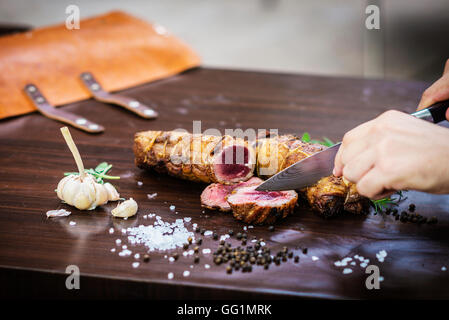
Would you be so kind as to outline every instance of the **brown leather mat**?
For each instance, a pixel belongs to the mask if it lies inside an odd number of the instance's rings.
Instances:
[[[60,105],[89,98],[91,94],[82,84],[79,76],[81,72],[88,71],[93,73],[106,91],[120,90],[173,75],[200,64],[200,58],[191,48],[163,29],[122,12],[115,11],[104,15],[82,20],[79,30],[67,30],[65,24],[37,29],[33,31],[0,38],[0,119],[28,113],[36,110],[21,89],[30,81],[36,84],[52,105]]]

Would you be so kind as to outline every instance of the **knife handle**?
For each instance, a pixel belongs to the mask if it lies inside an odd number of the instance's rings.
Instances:
[[[438,123],[442,121],[446,120],[446,112],[449,107],[449,100],[445,100],[445,101],[438,102],[425,109],[420,110],[413,113],[411,115],[417,118],[435,123]]]

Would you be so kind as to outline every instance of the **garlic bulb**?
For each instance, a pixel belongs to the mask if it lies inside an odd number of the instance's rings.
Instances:
[[[86,174],[83,179],[77,175],[70,175],[65,177],[60,181],[56,190],[58,198],[75,207],[80,210],[92,210],[101,205],[105,204],[109,201],[117,201],[120,197],[116,189],[109,183],[101,184],[97,183],[95,178],[91,174]]]
[[[63,127],[61,131],[75,159],[79,171],[79,175],[70,174],[59,181],[56,191],[58,198],[70,205],[74,206],[80,210],[94,210],[97,206],[105,204],[109,201],[114,201],[119,199],[120,197],[116,189],[109,183],[101,184],[96,181],[95,177],[90,174],[85,172],[83,164],[77,148],[73,141],[73,140],[67,127]]]
[[[117,205],[117,207],[111,211],[111,214],[116,217],[127,218],[135,215],[138,209],[138,206],[136,202],[133,198],[130,198],[130,199],[123,202]]]

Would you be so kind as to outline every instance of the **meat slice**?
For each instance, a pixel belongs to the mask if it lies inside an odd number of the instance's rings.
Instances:
[[[247,223],[258,224],[271,224],[285,217],[293,212],[298,199],[298,195],[294,190],[286,191],[257,191],[254,189],[258,186],[251,186],[249,187],[241,187],[234,190],[227,198],[227,200],[233,212],[234,217]]]
[[[226,199],[231,192],[237,188],[242,187],[253,186],[261,184],[264,181],[259,178],[254,177],[244,182],[228,185],[218,183],[214,183],[205,188],[201,195],[201,206],[210,209],[217,209],[226,212],[231,211],[231,208]]]

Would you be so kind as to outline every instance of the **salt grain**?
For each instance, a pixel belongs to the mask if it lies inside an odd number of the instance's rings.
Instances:
[[[206,264],[204,265],[205,269],[210,269],[210,265],[208,264]]]
[[[312,260],[315,261],[319,260],[320,259],[316,256],[312,256]]]
[[[190,275],[190,271],[187,270],[183,272],[183,276],[186,277],[188,277]]]
[[[210,254],[211,253],[211,249],[206,248],[202,250],[202,253],[205,254]]]
[[[76,224],[76,222],[72,221],[71,221],[68,223],[72,226],[75,226]]]
[[[154,194],[147,194],[147,198],[150,200],[151,200],[157,197],[157,193],[152,193]]]
[[[170,205],[169,209],[172,211],[175,211],[176,207],[174,205]]]
[[[349,274],[353,272],[353,270],[349,268],[345,268],[343,271],[343,274]]]
[[[123,249],[127,249],[128,248],[127,245],[123,245],[122,248]]]
[[[109,250],[112,252],[115,252],[116,250],[117,249],[113,248]]]
[[[121,239],[116,239],[116,244],[119,245],[121,244]]]
[[[137,181],[137,185],[140,186],[144,185],[143,184],[143,182],[139,181]]]
[[[125,249],[126,250],[121,250],[123,251],[119,252],[119,256],[122,257],[126,257],[131,255],[133,253],[129,250]]]
[[[135,259],[139,259],[140,258],[140,254],[136,253],[134,256]]]
[[[111,227],[109,230],[109,234],[113,234],[114,232],[114,228]]]
[[[209,236],[213,234],[213,232],[209,230],[207,231],[205,231],[204,235],[207,236]]]
[[[174,275],[171,271],[169,274],[168,272],[167,278],[170,280],[174,278]]]
[[[442,266],[441,269],[441,271],[446,271],[447,270],[446,266]]]
[[[169,262],[174,262],[175,260],[175,258],[174,257],[170,257],[169,260]]]
[[[138,268],[140,264],[139,262],[133,262],[132,265],[133,268]]]

